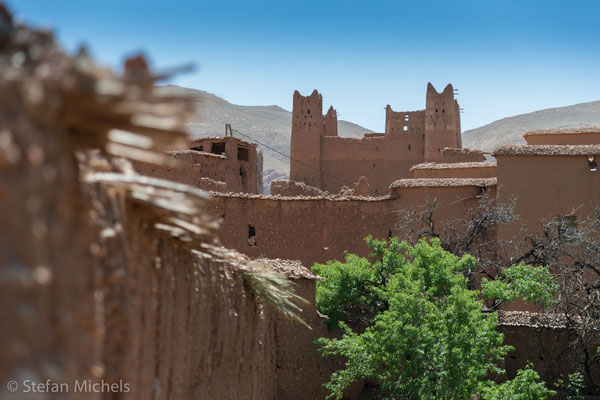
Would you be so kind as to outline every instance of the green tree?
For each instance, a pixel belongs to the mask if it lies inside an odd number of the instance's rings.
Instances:
[[[491,382],[485,382],[480,386],[479,391],[481,400],[534,400],[545,399],[550,395],[554,395],[555,392],[548,390],[543,382],[541,382],[538,373],[531,368],[529,364],[525,370],[519,370],[516,377],[512,380],[499,384]]]
[[[316,342],[322,355],[341,355],[347,358],[346,367],[332,374],[331,379],[326,385],[330,392],[329,398],[341,399],[344,389],[357,379],[373,379],[379,382],[383,390],[393,398],[436,399],[470,399],[481,388],[491,391],[494,385],[482,386],[490,372],[498,374],[504,373],[497,365],[512,348],[503,344],[503,335],[496,331],[497,314],[484,312],[478,291],[469,290],[464,272],[473,270],[477,261],[470,254],[460,258],[444,250],[438,240],[420,241],[414,246],[392,239],[388,242],[374,240],[369,236],[366,241],[372,250],[371,261],[348,253],[345,263],[335,261],[315,265],[312,270],[323,278],[317,285],[316,301],[318,309],[329,317],[329,326],[343,329],[343,336],[334,339],[320,338]],[[498,285],[489,290],[502,293],[504,301],[511,296],[504,291],[516,291],[511,283],[516,279],[503,279],[504,286]],[[551,281],[546,280],[547,270],[539,270],[532,274],[546,283],[539,288],[551,295],[555,287]],[[529,275],[521,272],[516,274],[520,283]],[[536,299],[548,299],[538,293]],[[530,374],[524,377],[530,380],[535,377]]]

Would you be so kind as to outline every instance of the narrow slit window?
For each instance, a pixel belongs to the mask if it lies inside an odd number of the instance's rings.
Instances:
[[[250,224],[248,226],[248,245],[252,247],[256,246],[257,243],[256,238],[256,230],[254,225]]]

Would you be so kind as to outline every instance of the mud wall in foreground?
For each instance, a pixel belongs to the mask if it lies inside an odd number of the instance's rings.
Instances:
[[[102,360],[106,368],[106,379],[115,383],[121,379],[131,383],[132,391],[126,398],[139,399],[221,399],[234,398],[267,399],[276,398],[276,351],[271,309],[258,303],[245,287],[239,270],[233,265],[236,261],[225,254],[202,252],[192,253],[188,245],[166,235],[158,234],[148,219],[148,213],[132,204],[128,209],[128,223],[125,229],[126,237],[118,235],[111,239],[106,265],[109,278],[105,280],[105,328],[107,332]],[[118,247],[122,242],[127,251],[119,256]]]
[[[186,142],[181,118],[189,105],[184,99],[157,96],[151,87],[140,87],[134,74],[127,80],[96,67],[82,54],[76,61],[64,55],[55,44],[51,34],[14,26],[0,3],[0,22],[6,24],[0,45],[0,309],[0,399],[42,398],[23,391],[7,392],[8,381],[61,384],[61,392],[43,394],[43,398],[54,399],[297,399],[302,392],[323,398],[321,384],[327,376],[326,363],[314,369],[312,339],[325,329],[314,308],[307,309],[313,330],[273,316],[275,311],[259,302],[245,285],[241,274],[248,272],[248,258],[221,248],[215,238],[217,226],[200,211],[205,194],[186,185],[138,176],[122,157],[164,166],[164,152]],[[75,381],[116,385],[118,389],[74,392]],[[169,124],[137,125],[143,115],[151,121],[165,117]],[[153,146],[141,148],[122,138],[141,137]],[[24,53],[23,63],[13,63],[15,51]],[[279,382],[304,382],[291,388]],[[117,131],[121,142],[108,134]],[[143,70],[143,82],[152,74]],[[277,350],[286,345],[291,351]]]

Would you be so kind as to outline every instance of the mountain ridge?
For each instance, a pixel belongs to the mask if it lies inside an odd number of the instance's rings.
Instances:
[[[470,148],[492,151],[497,147],[504,144],[524,144],[523,134],[529,130],[596,126],[600,126],[600,101],[590,101],[567,106],[549,108],[503,118],[474,129],[467,130],[462,133],[463,145]]]

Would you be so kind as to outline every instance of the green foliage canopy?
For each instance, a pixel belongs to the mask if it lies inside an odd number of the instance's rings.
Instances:
[[[375,379],[392,398],[445,399],[468,399],[478,392],[490,372],[499,374],[503,372],[497,365],[512,348],[503,344],[503,335],[496,331],[497,314],[482,312],[483,304],[477,291],[469,290],[463,272],[474,268],[477,262],[470,254],[459,258],[443,250],[438,240],[420,241],[414,246],[392,239],[388,242],[374,240],[368,236],[367,242],[373,252],[371,256],[374,262],[348,253],[344,263],[336,261],[315,265],[312,270],[323,278],[317,285],[316,303],[319,310],[328,316],[330,327],[343,329],[343,336],[334,339],[320,338],[316,342],[322,355],[341,355],[347,358],[346,368],[335,372],[326,386],[330,392],[330,398],[341,399],[343,390],[357,379]],[[506,291],[515,289],[510,281],[506,280]],[[494,387],[492,383],[487,383],[486,390],[491,393]],[[503,287],[493,289],[508,297]],[[542,282],[546,282],[544,271],[537,271],[543,276]],[[536,378],[530,373],[525,379]]]

